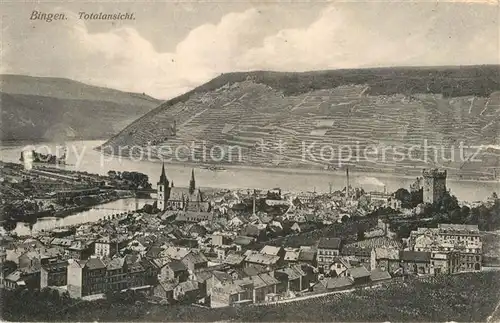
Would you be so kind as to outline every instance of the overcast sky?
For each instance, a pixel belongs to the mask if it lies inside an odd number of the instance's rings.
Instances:
[[[1,73],[64,77],[96,85],[137,92],[144,92],[159,98],[166,99],[182,93],[224,72],[254,70],[300,71],[326,69],[405,65],[447,65],[498,64],[500,59],[499,5],[497,0],[476,1],[472,3],[418,2],[351,2],[283,3],[259,1],[253,4],[248,1],[235,3],[225,2],[158,2],[113,3],[109,0],[104,3],[76,2],[65,4],[52,1],[48,3],[2,3],[1,66]],[[134,12],[135,21],[84,21],[78,19],[78,13],[83,11],[90,13]],[[29,20],[33,10],[49,13],[66,13],[68,20],[48,22]]]

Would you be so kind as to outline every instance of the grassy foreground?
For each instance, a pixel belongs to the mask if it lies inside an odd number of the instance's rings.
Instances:
[[[251,307],[210,309],[186,305],[164,306],[152,305],[146,302],[134,300],[115,302],[104,300],[89,302],[84,302],[60,298],[57,305],[49,298],[29,300],[31,293],[17,296],[7,293],[2,293],[2,316],[3,320],[28,321],[176,321],[182,322],[199,321],[328,321],[460,321],[484,321],[493,311],[500,298],[500,272],[483,272],[430,278],[423,280],[409,279],[405,282],[396,283],[370,290],[360,290],[350,293],[333,295],[288,303],[255,307]]]

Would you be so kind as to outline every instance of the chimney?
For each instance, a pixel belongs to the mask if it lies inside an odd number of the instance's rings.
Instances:
[[[256,193],[254,189],[253,200],[253,215],[257,214],[256,213]]]
[[[349,189],[350,185],[349,180],[349,169],[350,168],[346,167],[346,191],[345,195],[346,203],[349,198]]]

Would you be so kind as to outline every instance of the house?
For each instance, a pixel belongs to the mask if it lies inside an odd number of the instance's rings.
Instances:
[[[106,236],[99,239],[95,241],[94,248],[94,254],[98,256],[99,257],[112,257],[117,251],[119,247],[118,246],[118,241],[109,237],[110,236]]]
[[[186,300],[191,302],[196,300],[198,297],[200,293],[198,282],[193,280],[189,280],[180,283],[174,288],[173,293],[173,298],[178,301],[181,301]]]
[[[35,268],[24,268],[22,269],[18,269],[14,271],[5,277],[4,282],[4,287],[7,289],[23,289],[21,288],[35,289],[40,287],[40,270]]]
[[[364,266],[361,266],[357,267],[353,267],[347,270],[347,276],[351,278],[353,280],[354,284],[365,284],[370,282],[370,273]]]
[[[339,256],[341,257],[335,257],[329,271],[330,275],[334,276],[347,276],[348,272],[346,271],[352,267],[348,259],[345,257]]]
[[[312,266],[315,267],[317,266],[317,251],[311,248],[305,248],[301,247],[299,251],[298,263],[301,264],[307,264]]]
[[[298,263],[300,254],[300,250],[296,250],[292,249],[293,250],[286,250],[285,254],[283,259],[285,263],[291,264]]]
[[[264,224],[254,224],[250,223],[245,226],[241,231],[241,235],[246,236],[252,237],[258,240],[263,240],[266,236],[266,232],[267,226]]]
[[[313,291],[319,293],[335,291],[348,289],[352,287],[354,283],[351,277],[334,277],[332,278],[327,278],[320,281],[313,286]]]
[[[153,289],[153,296],[163,300],[167,300],[168,302],[172,302],[174,299],[174,290],[176,286],[176,283],[165,281],[160,281]]]
[[[396,272],[400,267],[399,250],[394,248],[387,248],[384,247],[380,248],[374,248],[371,253],[371,263],[370,268],[373,270],[377,268],[387,272],[392,273]]]
[[[373,247],[366,246],[362,246],[351,244],[352,245],[347,245],[342,248],[342,253],[341,251],[342,256],[346,256],[350,258],[354,258],[356,259],[367,267],[370,267],[371,263],[371,252],[373,248]]]
[[[47,264],[42,265],[40,271],[40,289],[50,286],[62,286],[67,285],[67,265],[68,265],[67,261],[58,261],[58,262]]]
[[[89,295],[98,294],[102,294],[106,292],[106,266],[100,259],[92,258],[88,260],[77,260],[71,259],[68,261],[67,278],[67,290],[72,298],[80,298]]]
[[[342,242],[340,238],[321,238],[318,243],[317,249],[318,251],[318,256],[317,260],[319,269],[324,271],[328,271],[330,266],[333,262],[334,258],[340,254],[341,248],[341,242]]]
[[[191,271],[193,272],[208,267],[208,261],[206,257],[201,252],[197,251],[191,251],[181,259],[182,263]]]
[[[89,258],[94,252],[94,249],[92,248],[93,244],[90,242],[79,241],[75,241],[72,245],[67,248],[67,250],[69,253],[70,258],[80,260],[85,260]]]
[[[273,256],[277,256],[281,259],[279,260],[283,260],[285,254],[285,250],[281,247],[272,246],[270,245],[265,245],[260,251],[260,253]]]
[[[160,281],[174,281],[178,283],[188,280],[189,276],[188,268],[182,261],[176,260],[172,260],[161,267],[158,279]]]
[[[106,259],[103,263],[106,267],[106,284],[107,282],[106,290],[119,291],[127,288],[127,282],[126,277],[127,265],[124,257],[118,257],[111,259]]]
[[[256,303],[262,302],[267,300],[268,295],[272,294],[276,294],[277,290],[277,287],[280,282],[278,280],[268,273],[260,273],[262,274],[251,276],[243,279],[241,283],[248,282],[248,278],[253,282],[253,302]]]
[[[430,266],[431,252],[411,251],[400,251],[400,260],[403,267],[403,275],[412,274],[430,274]]]
[[[40,268],[41,263],[40,262],[40,255],[39,251],[35,250],[31,250],[23,253],[19,256],[18,260],[19,268],[24,268],[35,267]]]
[[[371,282],[375,283],[383,281],[389,280],[392,278],[389,272],[383,270],[379,268],[374,268],[370,273],[370,278]]]
[[[214,285],[211,290],[210,305],[211,308],[230,306],[235,304],[244,302],[249,303],[253,303],[253,287],[252,282],[248,282],[248,284],[238,284],[232,281],[225,283],[221,283],[219,282]]]
[[[241,268],[243,265],[245,258],[246,257],[242,255],[235,252],[229,252],[225,259],[224,259],[223,263],[236,268]]]
[[[52,239],[51,244],[53,246],[59,246],[65,248],[66,248],[70,247],[73,243],[73,239],[65,238],[59,238],[55,237],[57,238]]]
[[[159,254],[160,258],[168,258],[173,259],[180,260],[186,256],[190,251],[190,249],[189,248],[179,247],[169,246]]]
[[[176,222],[181,222],[198,223],[203,221],[207,221],[211,222],[213,218],[213,214],[210,212],[199,212],[185,211],[187,212],[182,212],[177,215],[175,219]]]
[[[213,234],[211,237],[211,244],[215,246],[221,246],[230,245],[232,241],[232,237],[229,236],[224,234]]]
[[[269,270],[277,267],[279,262],[280,258],[279,256],[269,255],[255,252],[251,252],[246,256],[244,266],[247,267],[253,266],[254,267],[265,269],[269,269]]]
[[[234,244],[241,247],[245,247],[249,245],[256,240],[254,237],[244,236],[237,236],[234,241]]]
[[[276,292],[279,293],[291,291],[301,291],[305,289],[309,288],[308,282],[305,278],[307,275],[300,266],[294,265],[296,266],[287,267],[275,270],[274,277],[280,282],[277,288]]]

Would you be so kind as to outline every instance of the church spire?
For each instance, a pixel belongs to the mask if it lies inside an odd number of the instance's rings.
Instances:
[[[194,173],[194,169],[192,169],[191,179],[189,185],[189,192],[191,196],[195,191],[196,187]]]
[[[159,182],[160,184],[164,184],[168,183],[168,181],[166,175],[164,163],[162,165],[162,170]]]

